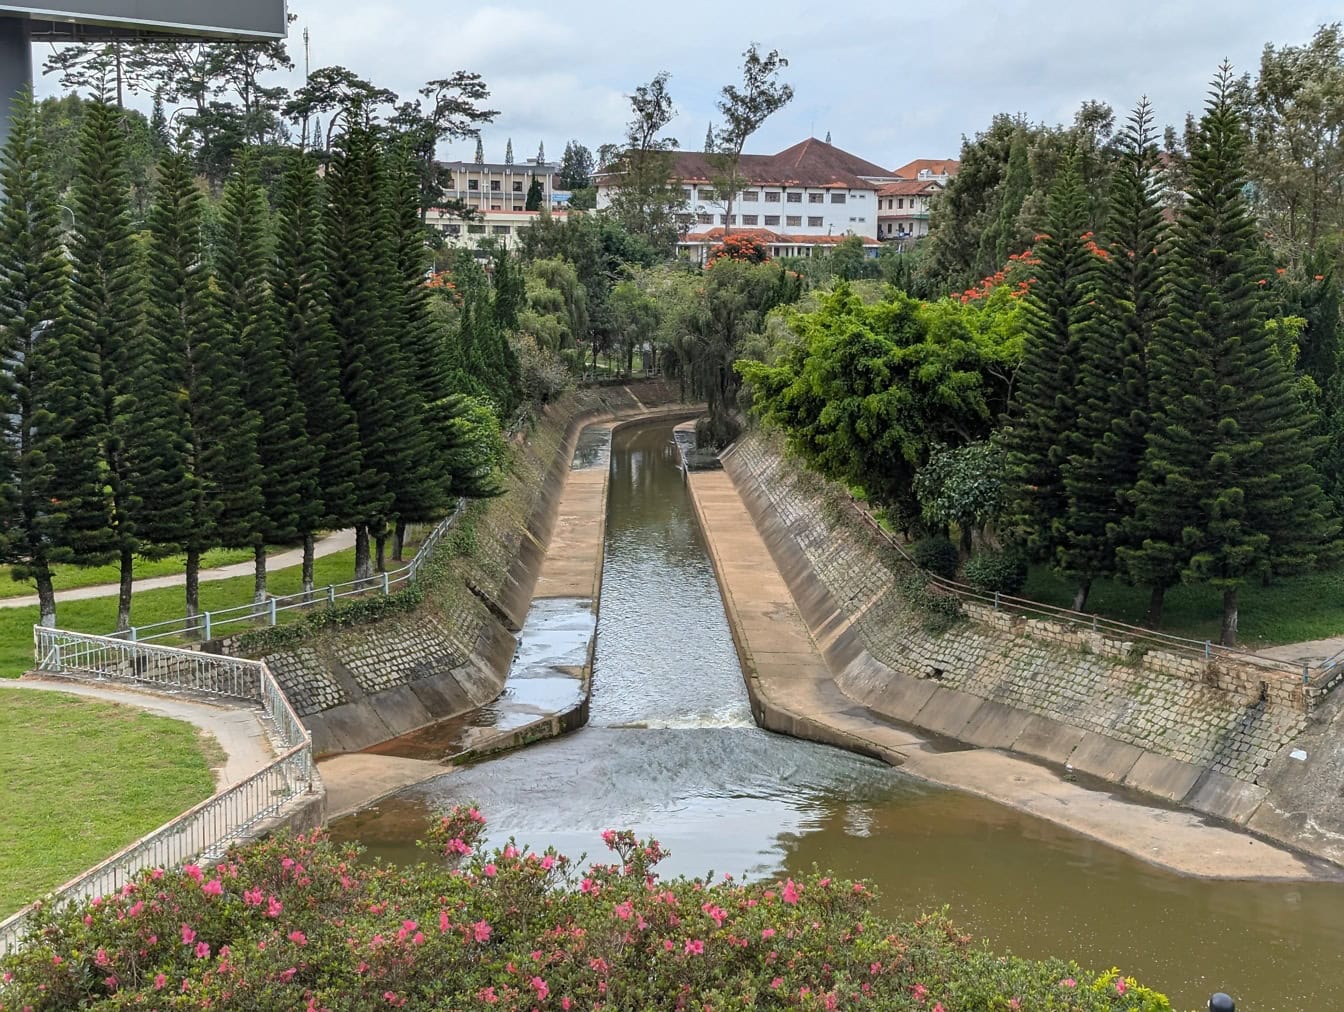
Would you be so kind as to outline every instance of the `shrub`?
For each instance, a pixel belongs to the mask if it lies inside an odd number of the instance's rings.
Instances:
[[[695,425],[696,445],[701,448],[720,450],[726,447],[739,437],[742,427],[740,421],[735,417],[725,412],[718,413],[698,419]]]
[[[609,830],[602,837],[614,860],[581,868],[552,849],[538,854],[511,842],[488,853],[480,847],[485,821],[476,809],[458,807],[432,826],[426,847],[438,860],[407,869],[362,863],[354,846],[336,847],[320,835],[277,838],[235,849],[214,866],[146,872],[112,896],[39,913],[35,935],[0,961],[0,1008],[40,1011],[76,1008],[422,1009],[443,1008],[551,1009],[792,1008],[817,1010],[856,1007],[905,1012],[1042,1009],[1064,1012],[1170,1012],[1166,999],[1116,972],[1094,975],[1062,960],[1032,961],[977,950],[941,913],[903,925],[883,920],[866,885],[818,874],[741,885],[730,878],[660,880],[654,868],[665,854],[657,842]]]
[[[916,564],[922,569],[948,579],[955,578],[959,563],[959,555],[957,547],[947,538],[942,536],[932,536],[921,539],[913,544],[911,551]]]
[[[1011,547],[1000,550],[980,549],[967,562],[964,569],[964,576],[967,582],[982,591],[1015,595],[1020,593],[1025,586],[1028,574],[1028,566],[1024,553]]]

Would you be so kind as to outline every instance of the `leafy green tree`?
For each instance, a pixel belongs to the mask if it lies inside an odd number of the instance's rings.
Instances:
[[[626,374],[632,374],[635,350],[651,347],[658,333],[661,321],[658,303],[633,280],[625,280],[618,283],[612,290],[610,301],[614,324],[618,335],[618,347],[622,350]]]
[[[316,468],[316,498],[321,510],[315,518],[305,510],[296,517],[303,540],[302,580],[304,592],[312,592],[315,538],[318,529],[346,529],[358,520],[364,493],[362,457],[356,416],[342,394],[339,364],[340,345],[331,324],[322,217],[322,191],[313,160],[296,155],[281,180],[276,218],[276,254],[272,284],[281,338],[291,384],[302,404],[307,447]]]
[[[220,205],[216,259],[220,319],[224,340],[236,350],[240,367],[241,401],[254,421],[256,469],[250,484],[261,496],[245,508],[242,499],[225,513],[237,517],[235,528],[241,534],[246,526],[254,556],[254,601],[265,601],[267,577],[266,544],[291,542],[314,527],[322,512],[317,485],[317,465],[308,445],[303,405],[288,368],[272,289],[274,252],[266,194],[256,177],[255,161],[244,153],[226,185]],[[245,515],[249,508],[254,511],[249,525]]]
[[[680,182],[673,178],[675,138],[661,136],[675,116],[675,107],[667,85],[670,75],[664,70],[646,84],[639,85],[629,98],[634,115],[627,125],[625,143],[613,161],[604,168],[611,181],[610,211],[632,235],[643,237],[655,249],[667,254],[672,251],[677,235],[677,213],[686,205]]]
[[[726,235],[730,233],[734,214],[734,202],[743,182],[740,169],[742,156],[746,143],[760,128],[768,118],[792,100],[793,88],[778,81],[779,72],[788,66],[788,60],[774,50],[762,56],[758,44],[753,42],[743,54],[742,87],[729,83],[721,90],[721,96],[716,105],[725,122],[716,133],[711,162],[717,174],[716,186],[725,197],[728,224],[724,230]]]
[[[560,188],[572,192],[590,187],[594,170],[594,161],[591,151],[584,145],[574,140],[567,143],[558,170],[558,182]]]
[[[1336,527],[1312,465],[1313,441],[1299,389],[1264,320],[1264,262],[1258,244],[1258,231],[1245,196],[1246,131],[1237,106],[1237,83],[1226,63],[1218,74],[1190,156],[1188,198],[1174,225],[1170,274],[1171,308],[1156,331],[1150,356],[1152,420],[1140,479],[1136,487],[1135,544],[1120,553],[1138,582],[1151,586],[1171,584],[1176,579],[1217,587],[1223,596],[1222,643],[1236,645],[1239,589],[1246,581],[1308,566],[1334,553]]]
[[[141,275],[131,214],[130,181],[126,170],[124,134],[118,109],[96,100],[85,107],[78,165],[70,197],[76,228],[70,251],[75,279],[71,300],[71,348],[95,364],[98,382],[93,401],[76,402],[72,392],[61,388],[52,407],[99,445],[112,533],[120,566],[117,629],[129,628],[134,554],[137,546],[133,524],[134,505],[129,494],[130,463],[127,444],[136,437],[127,422],[129,399],[135,395],[134,382],[147,350],[144,342]]]
[[[983,537],[986,528],[1000,520],[1007,502],[1008,480],[1005,455],[997,443],[990,440],[980,440],[956,447],[937,446],[929,454],[927,460],[915,476],[913,489],[926,525],[935,530],[944,529],[953,524],[959,528],[961,553],[969,558],[973,547],[973,535],[978,532]]]
[[[1092,292],[1096,260],[1088,247],[1086,205],[1076,154],[1069,154],[1051,193],[1046,230],[1034,248],[1040,263],[1027,301],[1026,342],[1010,409],[1011,427],[1003,436],[1014,481],[1012,524],[1029,551],[1039,559],[1054,560],[1061,545],[1060,522],[1068,503],[1062,472],[1078,412],[1077,388],[1080,330]],[[1081,580],[1073,603],[1076,610],[1085,605],[1089,582]]]
[[[114,41],[95,46],[80,44],[54,47],[43,66],[43,75],[58,74],[61,88],[68,91],[87,91],[92,97],[99,98],[114,94],[119,109],[124,107],[125,93],[129,90],[133,94],[152,89],[145,67],[136,57],[137,47],[123,41]]]
[[[518,329],[532,336],[542,347],[554,352],[575,348],[588,331],[587,294],[573,265],[562,257],[535,260],[527,266],[525,278],[526,305],[519,313]]]
[[[451,173],[436,158],[438,144],[444,140],[457,140],[478,134],[480,124],[494,121],[498,113],[481,105],[489,96],[489,91],[479,74],[459,71],[448,78],[432,80],[419,90],[421,98],[402,104],[389,124],[415,161],[419,179],[419,202],[422,223],[429,208],[440,204],[445,190],[452,179]]]
[[[332,130],[339,115],[347,115],[358,109],[360,116],[366,117],[380,107],[393,105],[397,99],[396,93],[377,86],[347,68],[339,66],[329,66],[316,69],[307,76],[306,83],[295,91],[283,110],[285,117],[307,122],[310,116],[316,119],[312,133],[312,147],[322,150],[330,149],[330,137],[323,136],[316,118],[323,114],[328,115],[328,130]]]
[[[54,627],[56,610],[50,563],[65,560],[95,561],[110,555],[113,547],[100,469],[99,447],[90,430],[90,409],[96,399],[98,376],[68,325],[69,271],[62,246],[60,215],[30,95],[15,103],[10,132],[0,159],[0,288],[0,558],[11,565],[14,579],[33,579],[39,597],[39,623]]]
[[[1131,493],[1138,479],[1149,415],[1148,361],[1155,331],[1167,309],[1162,294],[1162,251],[1167,240],[1159,194],[1159,164],[1150,108],[1145,99],[1134,111],[1122,139],[1122,157],[1113,177],[1107,226],[1108,243],[1096,253],[1101,258],[1092,310],[1079,332],[1078,413],[1062,471],[1067,503],[1061,522],[1057,569],[1082,584],[1117,570],[1116,547],[1125,542],[1132,516]],[[1159,612],[1165,585],[1153,586],[1153,607]]]
[[[544,198],[544,193],[542,183],[537,177],[533,176],[527,192],[525,204],[525,210],[535,212],[541,209]]]

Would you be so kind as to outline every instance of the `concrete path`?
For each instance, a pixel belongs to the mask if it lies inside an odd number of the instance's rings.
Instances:
[[[1147,805],[1108,790],[1094,790],[1064,780],[1058,773],[1040,764],[995,750],[971,748],[957,751],[936,750],[918,732],[883,719],[847,696],[836,685],[780,573],[727,472],[702,470],[690,473],[689,484],[722,591],[728,616],[753,696],[753,709],[771,726],[785,728],[800,736],[880,757],[916,777],[976,794],[1059,824],[1154,863],[1185,874],[1232,878],[1313,878],[1317,873],[1300,856],[1246,834],[1206,823],[1196,813]]]
[[[258,771],[274,759],[274,752],[258,717],[259,711],[248,707],[216,705],[194,698],[185,698],[131,688],[60,679],[48,679],[29,675],[20,679],[0,681],[0,691],[53,691],[136,707],[147,712],[189,722],[211,735],[227,755],[223,766],[214,768],[217,794]]]
[[[330,534],[318,540],[315,546],[315,558],[327,556],[354,547],[356,533],[351,529]],[[115,596],[119,590],[119,584],[111,583],[56,591],[56,602]],[[199,574],[199,582],[212,582],[242,576],[251,576],[254,572],[254,564],[251,560],[226,566],[203,570]],[[136,592],[185,585],[185,574],[181,573],[136,580],[133,587]],[[302,565],[302,547],[286,550],[268,555],[268,570],[275,570]],[[0,608],[36,607],[39,603],[36,595],[20,597],[0,598]]]
[[[1308,663],[1314,666],[1344,650],[1344,635],[1323,639],[1282,645],[1260,649],[1256,652],[1259,656],[1301,664]]]

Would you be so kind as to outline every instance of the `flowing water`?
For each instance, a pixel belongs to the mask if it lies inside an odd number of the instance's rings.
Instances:
[[[376,855],[394,860],[417,860],[414,844],[432,813],[457,801],[478,800],[489,818],[495,843],[514,835],[538,848],[551,844],[570,854],[603,855],[598,833],[606,827],[630,827],[656,837],[672,850],[666,873],[728,872],[767,876],[819,867],[876,884],[885,913],[906,918],[948,904],[960,925],[993,947],[1027,956],[1065,955],[1098,970],[1115,965],[1171,995],[1176,1008],[1202,1008],[1211,990],[1230,990],[1243,1012],[1295,1012],[1344,1009],[1344,883],[1221,882],[1178,877],[1058,827],[980,799],[925,785],[877,763],[839,751],[766,733],[755,728],[711,566],[705,554],[671,441],[671,426],[618,430],[611,447],[609,515],[590,724],[580,731],[422,784],[332,827],[338,837],[360,839]],[[575,466],[607,466],[606,446],[587,442]],[[539,655],[535,649],[523,665],[535,674]],[[554,605],[541,617],[554,624]]]

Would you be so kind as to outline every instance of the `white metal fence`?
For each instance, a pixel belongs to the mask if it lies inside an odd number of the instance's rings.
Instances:
[[[364,595],[385,596],[415,584],[421,569],[438,543],[456,521],[466,502],[461,499],[454,512],[442,520],[426,535],[412,560],[405,567],[376,574],[370,578],[329,585],[297,594],[267,597],[264,601],[241,605],[129,628],[113,635],[134,642],[145,642],[195,640],[206,641],[260,624],[277,625],[282,615],[296,611],[302,612],[334,605],[337,600]]]
[[[280,813],[286,806],[313,791],[315,775],[311,738],[264,661],[248,660],[104,637],[36,627],[34,633],[37,668],[47,673],[181,690],[257,705],[277,757],[262,770],[206,800],[57,889],[46,902],[72,901],[113,892],[146,868],[173,866],[195,858],[213,859],[259,824]],[[35,908],[31,906],[0,923],[0,954],[7,951],[23,939]]]

